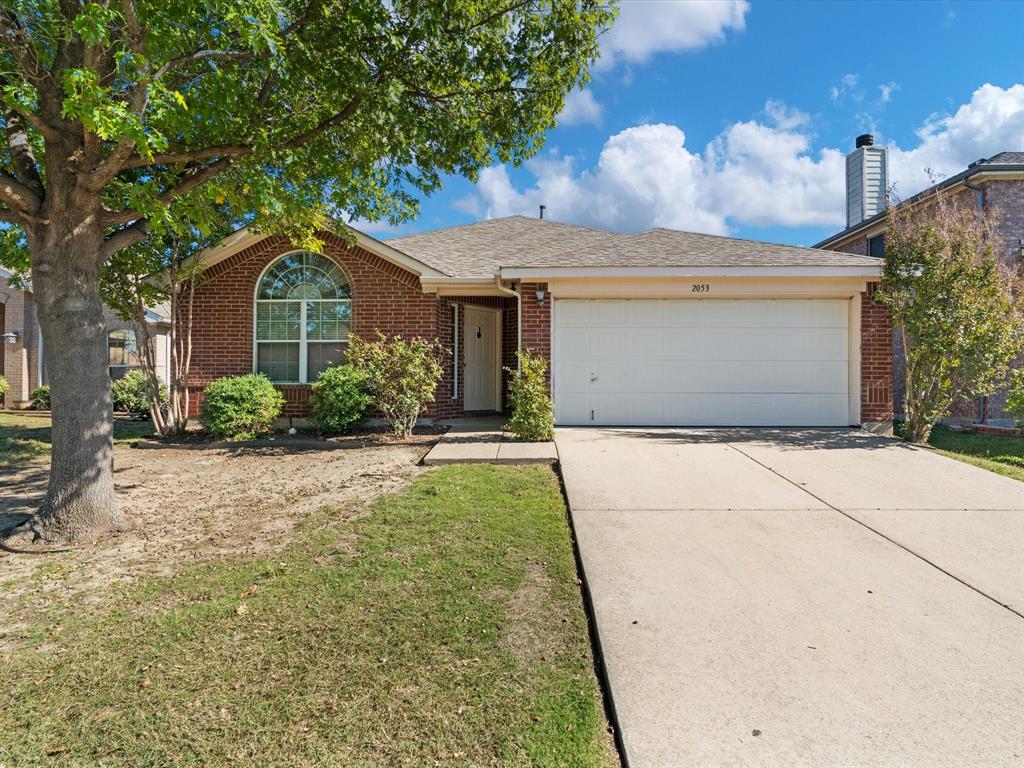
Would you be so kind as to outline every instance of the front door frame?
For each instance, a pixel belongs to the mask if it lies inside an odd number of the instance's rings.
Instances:
[[[502,408],[502,379],[501,375],[502,353],[502,323],[503,309],[464,304],[462,308],[462,326],[461,330],[463,343],[462,388],[464,411],[491,411],[500,412]],[[495,373],[495,388],[492,394],[492,408],[477,408],[469,409],[466,405],[466,396],[468,391],[466,385],[466,341],[468,337],[467,327],[469,323],[470,312],[488,313],[494,316],[494,325],[495,329],[493,350]]]

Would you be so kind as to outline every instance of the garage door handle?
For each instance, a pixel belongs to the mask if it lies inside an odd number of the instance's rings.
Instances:
[[[590,376],[590,381],[591,383],[596,382],[598,378],[595,374],[591,373]]]

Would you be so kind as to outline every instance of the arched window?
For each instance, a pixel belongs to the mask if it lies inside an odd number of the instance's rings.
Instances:
[[[327,257],[307,252],[294,252],[279,258],[266,269],[257,288],[255,302],[256,371],[264,373],[275,383],[312,383],[323,370],[342,361],[351,325],[351,297],[348,279],[338,265]]]

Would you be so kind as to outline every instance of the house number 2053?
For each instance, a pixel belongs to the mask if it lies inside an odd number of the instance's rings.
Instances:
[[[709,292],[711,287],[709,284],[701,283],[691,284],[691,292],[704,293]]]

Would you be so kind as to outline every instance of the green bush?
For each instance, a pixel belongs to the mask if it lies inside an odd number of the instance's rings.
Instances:
[[[30,394],[30,410],[37,410],[44,411],[51,410],[50,386],[44,385],[33,390]]]
[[[397,436],[404,438],[411,434],[418,417],[435,398],[436,388],[442,376],[441,356],[444,350],[439,342],[416,338],[407,340],[399,336],[387,337],[378,331],[376,341],[367,341],[351,336],[346,357],[349,363],[365,376],[365,386],[370,394],[372,403],[388,421]]]
[[[216,436],[234,440],[252,439],[271,430],[272,425],[284,406],[285,398],[264,374],[250,374],[241,376],[220,378],[214,381],[204,389],[200,409],[200,418],[206,428]]]
[[[149,402],[147,397],[145,373],[137,370],[129,370],[122,377],[113,381],[111,387],[113,406],[114,411],[122,411],[135,414],[144,414],[149,412]],[[165,405],[168,401],[168,392],[166,384],[160,383],[160,403]]]
[[[311,400],[313,421],[324,432],[346,432],[358,423],[370,407],[370,397],[364,386],[366,377],[361,371],[351,366],[343,364],[325,369],[318,377],[312,387]]]
[[[1024,369],[1019,369],[1014,371],[1010,387],[1007,395],[1006,412],[1013,417],[1018,427],[1024,426]]]
[[[0,398],[10,390],[10,386],[5,377],[0,374]]]
[[[505,369],[510,373],[509,388],[509,400],[512,413],[511,417],[505,426],[506,430],[527,441],[546,441],[552,439],[554,422],[552,401],[549,392],[549,386],[546,375],[548,364],[544,358],[533,355],[528,349],[519,353],[519,370]]]

